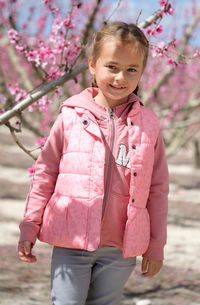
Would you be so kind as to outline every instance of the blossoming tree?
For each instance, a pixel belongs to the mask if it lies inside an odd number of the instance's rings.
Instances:
[[[22,6],[28,2],[20,0],[0,0],[0,59],[1,63],[0,70],[0,103],[1,107],[0,124],[5,124],[10,130],[11,134],[19,146],[34,159],[38,158],[32,151],[27,149],[17,138],[17,132],[23,132],[23,127],[30,129],[38,138],[36,145],[40,146],[44,144],[49,129],[54,119],[61,101],[89,85],[90,81],[87,70],[87,64],[84,53],[84,49],[88,38],[92,31],[104,22],[109,21],[110,17],[118,19],[117,12],[123,4],[123,0],[116,1],[116,10],[112,11],[109,17],[104,17],[110,9],[108,2],[103,0],[83,1],[74,0],[68,1],[51,0],[29,1],[27,8]],[[200,72],[200,51],[190,44],[190,40],[199,24],[200,20],[200,10],[194,4],[187,13],[187,22],[181,37],[169,37],[164,41],[159,38],[161,33],[167,31],[162,24],[162,19],[173,14],[173,8],[167,0],[160,0],[158,4],[158,10],[142,23],[135,21],[143,30],[151,42],[151,52],[145,74],[140,85],[141,89],[140,93],[143,101],[151,107],[160,117],[168,155],[172,155],[189,143],[194,143],[196,155],[196,162],[200,167],[199,140],[199,119],[197,110],[200,106],[200,89],[198,83]],[[153,42],[156,36],[158,42]]]

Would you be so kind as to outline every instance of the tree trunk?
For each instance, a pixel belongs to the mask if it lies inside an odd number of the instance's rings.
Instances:
[[[200,151],[199,142],[196,138],[193,143],[194,145],[194,164],[195,168],[200,168]]]

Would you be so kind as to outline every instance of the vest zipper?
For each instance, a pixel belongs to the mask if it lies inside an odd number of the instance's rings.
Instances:
[[[113,150],[115,136],[115,132],[114,115],[112,107],[107,110],[109,111],[109,115],[111,120],[111,135],[110,150],[108,166],[106,181],[105,190],[104,198],[103,202],[102,213],[102,218],[103,218],[106,202],[108,195],[109,183],[111,171],[112,160]]]

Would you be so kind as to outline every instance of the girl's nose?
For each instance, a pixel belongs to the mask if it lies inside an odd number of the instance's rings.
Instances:
[[[125,79],[124,72],[123,71],[119,71],[116,76],[116,79],[119,80],[124,80]]]

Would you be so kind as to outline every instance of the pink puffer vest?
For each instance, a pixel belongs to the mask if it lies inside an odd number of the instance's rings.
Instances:
[[[43,219],[38,236],[40,240],[56,246],[83,249],[91,251],[95,250],[99,244],[101,226],[102,208],[104,193],[104,166],[105,150],[101,136],[100,130],[92,114],[84,109],[77,107],[72,108],[68,107],[64,107],[60,115],[62,121],[64,138],[63,149],[55,189],[44,211]],[[128,219],[125,228],[123,243],[123,257],[131,257],[143,254],[148,248],[150,237],[150,225],[149,216],[146,206],[150,188],[154,157],[154,148],[159,132],[159,122],[155,114],[143,106],[137,101],[127,117],[127,123],[129,127],[129,151],[131,175],[130,188],[130,198],[127,213]],[[134,174],[137,171],[137,178],[136,180]]]

